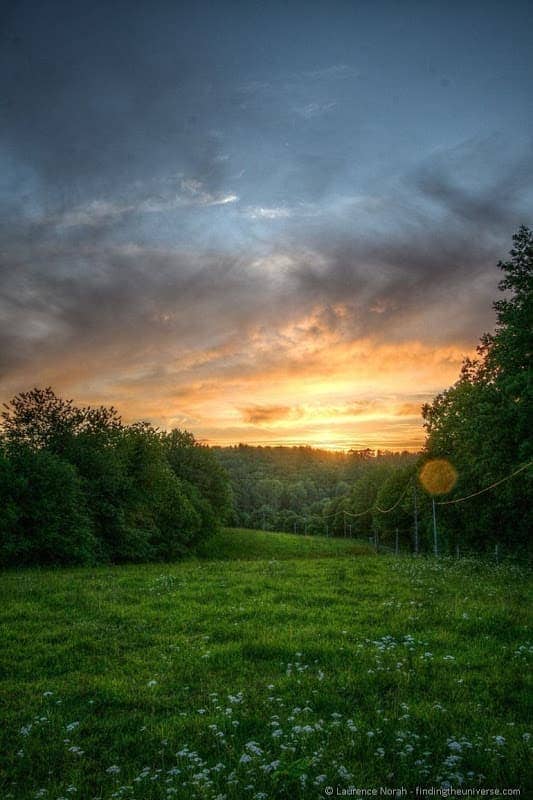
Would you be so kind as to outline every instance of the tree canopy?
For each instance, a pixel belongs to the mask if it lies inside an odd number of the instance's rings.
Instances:
[[[174,558],[186,552],[202,539],[214,532],[226,513],[230,495],[227,477],[215,458],[187,432],[177,430],[163,434],[145,422],[125,425],[114,408],[77,407],[71,400],[64,400],[47,387],[21,393],[4,406],[0,442],[0,505],[4,511],[0,521],[0,562],[4,564],[85,563],[154,560]]]
[[[523,225],[514,236],[509,260],[497,264],[505,275],[498,286],[504,296],[493,304],[497,317],[494,333],[482,335],[477,351],[477,358],[465,360],[459,380],[449,389],[438,395],[432,403],[423,407],[423,415],[428,436],[426,445],[427,457],[448,457],[458,471],[458,480],[451,499],[479,491],[533,460],[533,437],[532,433],[533,387],[531,380],[531,363],[533,348],[533,232]],[[515,547],[526,545],[533,520],[530,505],[532,470],[524,470],[515,478],[496,487],[489,497],[483,495],[473,499],[461,509],[461,517],[457,516],[458,508],[443,509],[445,525],[449,530],[457,527],[461,518],[466,538],[478,549],[497,540]]]

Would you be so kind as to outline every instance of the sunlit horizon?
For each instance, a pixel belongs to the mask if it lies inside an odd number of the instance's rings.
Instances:
[[[1,131],[1,202],[0,402],[35,386],[47,386],[80,404],[114,405],[127,422],[144,419],[162,429],[182,428],[208,443],[302,444],[330,449],[419,449],[425,441],[420,408],[458,379],[464,357],[473,355],[480,336],[494,327],[493,302],[498,292],[498,259],[506,257],[512,232],[531,217],[532,124],[529,97],[530,43],[519,16],[495,7],[480,15],[476,7],[451,10],[431,5],[410,17],[399,4],[340,4],[334,14],[326,3],[310,12],[305,4],[268,4],[260,9],[199,2],[189,9],[170,4],[113,6],[102,23],[100,7],[80,16],[71,4],[61,9],[61,30],[54,14],[27,13],[15,3],[4,45],[4,124]],[[504,26],[508,32],[493,59],[493,35]]]
[[[365,449],[417,452],[423,447],[425,435],[421,413],[422,406],[457,379],[465,356],[472,356],[475,351],[453,345],[431,346],[416,340],[396,344],[384,343],[370,338],[346,341],[343,336],[323,328],[312,334],[302,325],[297,333],[288,337],[284,347],[267,348],[263,337],[256,337],[252,349],[245,352],[237,345],[224,348],[222,360],[219,352],[182,354],[178,368],[159,373],[149,364],[118,376],[113,373],[96,380],[91,355],[75,365],[64,360],[54,369],[43,369],[41,385],[50,385],[58,393],[80,404],[115,406],[127,424],[143,419],[164,430],[176,428],[189,430],[200,441],[217,447],[244,444],[270,446],[306,446],[334,451]],[[21,382],[12,389],[21,392],[31,387]]]

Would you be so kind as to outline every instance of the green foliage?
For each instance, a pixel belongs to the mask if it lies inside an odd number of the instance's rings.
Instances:
[[[113,407],[81,408],[74,406],[72,400],[67,401],[55,395],[50,386],[44,389],[35,388],[28,392],[23,392],[13,398],[9,404],[4,404],[4,409],[0,415],[5,438],[12,446],[24,444],[34,449],[45,449],[59,454],[67,447],[73,436],[84,432],[109,438],[114,433],[121,430],[122,426],[119,416]]]
[[[450,499],[474,493],[510,474],[521,465],[533,460],[533,441],[531,422],[533,415],[533,385],[531,381],[531,361],[533,349],[533,233],[522,226],[515,236],[510,260],[498,263],[505,276],[500,284],[500,289],[507,293],[506,297],[494,303],[497,319],[495,333],[482,336],[476,360],[466,360],[458,382],[422,409],[428,437],[426,448],[428,457],[448,457],[457,470],[460,477]],[[513,548],[526,547],[533,522],[530,499],[533,473],[529,470],[497,488],[489,496],[475,498],[460,506],[444,506],[439,509],[440,522],[445,538],[477,548],[487,546],[499,541]],[[459,537],[459,527],[463,530],[463,536]]]
[[[178,478],[197,487],[201,495],[210,505],[214,516],[222,521],[226,521],[231,514],[232,502],[232,496],[230,486],[225,471],[219,463],[210,448],[197,442],[192,433],[175,429],[168,433],[161,434],[161,440],[166,459],[174,473]]]
[[[49,388],[33,390],[15,397],[2,414],[3,432],[0,456],[0,499],[3,512],[0,524],[0,558],[2,564],[116,562],[173,559],[187,552],[215,531],[229,504],[229,488],[224,472],[207,448],[198,446],[189,433],[176,431],[163,435],[145,422],[125,426],[112,408],[76,408],[71,401],[63,401]]]
[[[352,450],[347,453],[325,451],[307,447],[256,447],[241,445],[234,447],[212,449],[230,477],[234,499],[233,522],[241,526],[259,529],[315,534],[345,535],[343,510],[352,512],[363,507],[365,490],[357,482],[370,480],[373,489],[367,493],[365,509],[376,495],[377,485],[398,468],[415,462],[416,457],[411,454]],[[368,536],[371,532],[371,514],[352,524],[352,535]]]
[[[10,458],[0,457],[0,506],[2,513],[0,551],[0,563],[33,564],[88,563],[94,560],[95,539],[92,534],[90,517],[86,506],[82,482],[73,466],[47,450],[34,450],[23,444]]]
[[[154,496],[156,500],[154,504],[151,517],[154,527],[151,543],[157,558],[164,560],[175,559],[188,551],[191,546],[202,540],[204,533],[212,533],[216,528],[216,521],[209,506],[193,486],[177,479],[172,470],[166,463],[161,462],[156,484],[154,484]]]
[[[414,520],[413,486],[415,478],[415,465],[414,464],[393,471],[383,482],[377,492],[375,502],[377,507],[382,510],[373,515],[373,526],[379,541],[389,547],[396,547],[396,536],[398,536],[398,544],[401,549],[411,550],[413,546]]]

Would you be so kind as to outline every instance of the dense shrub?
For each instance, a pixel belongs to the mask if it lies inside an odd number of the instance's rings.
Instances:
[[[112,408],[76,408],[71,402],[60,399],[49,389],[33,389],[14,398],[3,413],[3,427],[0,450],[0,561],[6,565],[27,564],[145,561],[176,558],[213,533],[229,507],[229,487],[224,471],[206,448],[197,444],[191,434],[179,431],[164,435],[146,423],[125,426]]]
[[[161,439],[166,459],[176,476],[192,485],[197,487],[202,497],[209,503],[214,514],[222,520],[226,521],[231,514],[232,506],[232,497],[231,488],[225,471],[209,447],[199,444],[189,432],[174,429],[169,433],[162,435]]]
[[[3,564],[28,564],[89,563],[95,560],[96,543],[83,490],[83,484],[74,467],[47,450],[33,450],[23,445],[8,460],[4,455],[0,462],[0,505],[2,509],[0,556]]]

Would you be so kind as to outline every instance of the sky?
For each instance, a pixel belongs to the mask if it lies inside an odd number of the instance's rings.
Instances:
[[[371,0],[204,2],[56,2],[4,2],[0,20],[0,402],[34,386],[48,386],[79,403],[114,405],[127,421],[145,418],[161,428],[185,428],[207,443],[302,444],[332,448],[419,449],[424,439],[420,407],[457,379],[464,356],[472,354],[482,332],[493,329],[499,270],[518,225],[533,223],[532,3],[528,2],[426,2]]]

